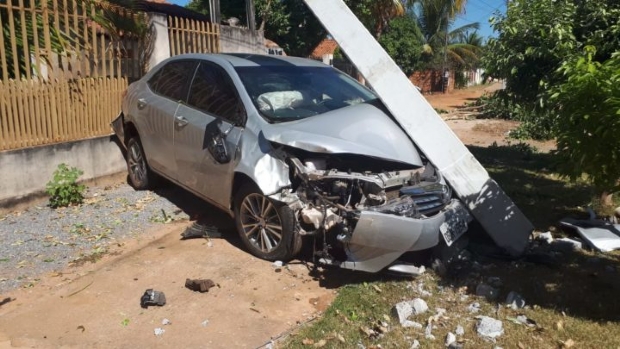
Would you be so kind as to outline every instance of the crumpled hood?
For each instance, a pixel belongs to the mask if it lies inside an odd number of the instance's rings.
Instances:
[[[343,153],[362,155],[410,164],[416,166],[423,166],[422,161],[413,143],[401,129],[395,124],[393,120],[382,111],[373,105],[363,103],[296,121],[271,124],[263,126],[263,133],[266,139],[273,142],[297,148],[311,152],[336,154]]]

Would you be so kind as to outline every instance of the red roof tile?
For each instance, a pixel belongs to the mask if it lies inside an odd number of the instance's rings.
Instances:
[[[332,39],[325,39],[319,43],[314,49],[310,55],[310,57],[317,58],[321,58],[326,54],[333,54],[336,49],[338,45],[336,41]]]

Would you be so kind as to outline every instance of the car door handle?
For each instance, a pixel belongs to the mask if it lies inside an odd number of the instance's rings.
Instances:
[[[141,98],[137,100],[137,106],[139,110],[140,108],[140,110],[145,108],[147,104],[146,100],[142,98]]]
[[[178,127],[182,127],[187,125],[189,121],[184,117],[182,116],[176,116],[175,118],[175,122]]]

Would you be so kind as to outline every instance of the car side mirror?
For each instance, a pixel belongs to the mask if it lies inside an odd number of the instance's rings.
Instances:
[[[230,157],[226,146],[225,139],[226,135],[221,133],[215,135],[211,140],[208,145],[208,150],[216,162],[224,164],[230,162]]]

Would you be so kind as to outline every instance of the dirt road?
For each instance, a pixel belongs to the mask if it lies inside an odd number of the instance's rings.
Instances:
[[[188,222],[162,225],[141,240],[128,242],[102,261],[97,263],[69,269],[63,274],[46,275],[34,288],[18,290],[2,296],[13,299],[0,307],[0,348],[116,348],[125,347],[232,348],[255,348],[281,333],[308,319],[327,306],[333,297],[333,291],[319,286],[319,282],[310,277],[305,265],[294,263],[277,273],[269,262],[257,259],[224,239],[211,239],[212,246],[204,239],[180,240],[179,236]],[[140,297],[148,287],[165,292],[167,302],[165,306],[142,309],[139,304]],[[207,293],[192,292],[184,287],[185,278],[208,278],[219,284]],[[166,331],[160,337],[154,334],[156,327]],[[162,319],[168,319],[172,324],[162,325]]]

